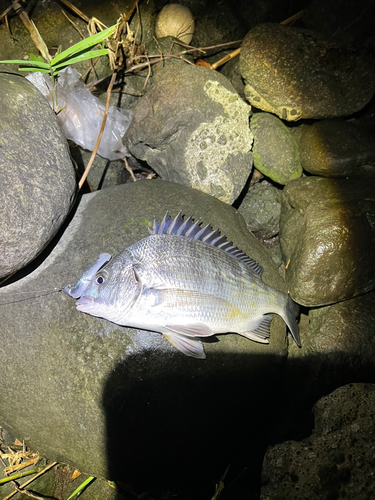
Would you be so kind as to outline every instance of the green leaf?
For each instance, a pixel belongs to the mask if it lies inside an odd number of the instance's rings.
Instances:
[[[90,477],[84,481],[68,498],[67,500],[70,500],[82,490],[96,478],[94,477]]]
[[[97,50],[86,52],[78,56],[69,59],[60,63],[55,66],[51,67],[54,71],[54,75],[61,71],[65,66],[73,64],[86,60],[105,55],[108,55],[108,49],[99,49],[101,50]]]
[[[44,64],[43,58],[40,56],[35,56],[35,55],[31,53],[30,52],[29,57],[32,61],[38,62],[42,62]]]
[[[46,63],[39,61],[35,61],[15,60],[2,60],[4,61],[0,61],[0,64],[17,64],[25,66],[25,65],[34,66],[46,69],[50,69],[50,65]]]
[[[109,36],[113,34],[115,30],[117,25],[112,26],[103,31],[85,39],[70,47],[53,58],[51,62],[52,65],[56,66],[56,64],[78,53],[88,50],[92,47],[106,40]]]
[[[41,45],[42,51],[42,55],[46,61],[50,61],[51,57],[49,53],[48,49],[35,24],[33,21],[31,21],[32,25],[33,25],[36,32]]]
[[[19,67],[19,71],[30,72],[37,72],[46,73],[50,73],[50,70],[40,68],[30,67]]]

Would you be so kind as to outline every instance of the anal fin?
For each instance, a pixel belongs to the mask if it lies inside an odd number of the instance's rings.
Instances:
[[[186,336],[170,332],[172,333],[163,333],[164,336],[180,351],[187,356],[193,357],[199,359],[205,359],[206,357],[203,346],[202,342],[198,338],[186,337]]]
[[[270,327],[272,320],[271,316],[266,315],[261,318],[260,324],[256,328],[251,331],[243,332],[237,332],[241,335],[247,338],[256,342],[267,344],[269,343],[270,331]]]

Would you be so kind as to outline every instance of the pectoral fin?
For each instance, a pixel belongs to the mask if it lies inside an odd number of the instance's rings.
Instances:
[[[194,323],[196,324],[174,325],[166,325],[165,327],[173,333],[190,337],[205,337],[210,336],[215,334],[207,325],[200,323]]]
[[[187,337],[183,335],[177,333],[172,332],[162,334],[179,350],[187,356],[193,357],[199,359],[205,359],[206,357],[202,343],[199,339],[195,338]]]

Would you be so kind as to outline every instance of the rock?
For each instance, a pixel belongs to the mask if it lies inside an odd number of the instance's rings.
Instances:
[[[270,345],[261,345],[235,334],[221,335],[218,342],[205,342],[207,361],[185,357],[159,334],[130,329],[78,312],[73,299],[59,292],[45,295],[47,290],[76,282],[84,270],[96,260],[101,252],[117,254],[147,234],[154,215],[160,220],[168,209],[172,215],[181,210],[212,223],[264,267],[264,281],[284,291],[286,286],[266,250],[249,232],[244,221],[234,208],[197,190],[165,181],[154,180],[116,186],[83,196],[72,220],[55,247],[38,267],[19,280],[0,289],[1,314],[0,359],[7,359],[7,374],[0,386],[0,423],[21,440],[27,437],[28,447],[39,451],[41,455],[76,467],[83,473],[115,480],[127,478],[142,491],[155,484],[170,488],[186,488],[186,477],[192,474],[195,491],[199,480],[212,489],[212,478],[222,476],[222,466],[231,457],[249,465],[249,448],[253,454],[250,463],[262,454],[268,428],[273,426],[287,352],[285,323],[277,316],[272,323]],[[203,467],[197,468],[195,459],[198,447]],[[22,292],[22,300],[11,294]],[[13,296],[18,302],[8,304]],[[202,425],[194,425],[198,417]]]
[[[1,229],[0,250],[0,278],[8,276],[25,266],[37,256],[52,239],[68,215],[74,198],[76,187],[75,174],[69,155],[67,142],[48,103],[39,91],[22,77],[9,73],[0,73],[0,92],[2,99],[0,121],[1,134],[0,145],[0,225]]]
[[[375,291],[329,306],[312,309],[308,312],[308,324],[301,328],[302,349],[294,349],[290,347],[289,359],[292,365],[301,360],[304,366],[304,374],[299,382],[298,393],[308,394],[310,398],[318,397],[331,391],[344,384],[357,381],[375,381],[375,360],[373,327],[375,320]]]
[[[175,3],[170,3],[172,4],[165,5],[158,15],[156,20],[155,29],[155,34],[157,38],[170,37],[174,37],[180,40],[186,44],[190,44],[194,31],[194,18],[190,10],[185,6]]]
[[[295,121],[301,118],[325,118],[349,115],[362,109],[371,99],[375,90],[375,71],[373,61],[365,59],[349,49],[334,44],[328,39],[312,31],[290,27],[283,25],[270,23],[257,26],[250,31],[243,40],[240,56],[240,67],[242,75],[246,82],[245,95],[249,102],[255,107],[275,114],[284,120]]]
[[[373,21],[375,14],[375,4],[366,0],[357,0],[353,2],[346,0],[338,0],[334,2],[327,2],[324,0],[313,0],[303,11],[302,19],[305,26],[309,29],[314,29],[335,42],[360,47],[365,47],[371,54],[375,48],[373,33]]]
[[[335,180],[317,177],[303,178],[291,182],[283,189],[283,207],[281,216],[280,233],[281,245],[287,267],[286,277],[291,295],[299,304],[312,307],[325,305],[348,299],[371,290],[375,288],[375,264],[372,254],[375,242],[375,209],[374,188],[375,176],[373,169],[361,178]]]
[[[375,458],[375,418],[373,410],[375,403],[375,384],[351,384],[340,388],[317,402],[314,409],[315,427],[311,436],[299,442],[289,441],[273,446],[267,450],[264,460],[262,474],[261,500],[285,499],[292,500],[311,498],[315,500],[325,500],[329,498],[346,498],[364,500],[375,497],[375,487],[373,466]]]
[[[133,120],[124,137],[125,146],[137,158],[145,161],[164,179],[193,187],[218,198],[227,203],[233,203],[242,190],[251,171],[252,163],[251,147],[252,137],[248,125],[250,107],[242,101],[226,78],[218,73],[203,67],[196,67],[185,64],[164,67],[155,76],[152,88],[139,101],[133,110]]]
[[[286,126],[276,117],[267,113],[257,113],[251,117],[250,126],[254,136],[253,154],[254,166],[263,174],[275,182],[284,185],[291,180],[301,177],[302,173],[302,168],[299,157],[299,150],[296,142],[293,136]]]
[[[241,98],[246,102],[244,91],[244,84],[243,80],[241,76],[239,65],[239,57],[235,57],[235,58],[231,60],[224,64],[222,68],[218,68],[221,74],[225,76],[230,82],[233,86]]]
[[[244,218],[250,231],[252,231],[257,238],[262,240],[271,238],[279,233],[279,228],[281,208],[281,191],[266,181],[256,183],[256,184],[250,187],[238,209],[239,212]]]
[[[309,173],[325,177],[335,178],[356,175],[360,175],[362,171],[359,167],[375,162],[375,149],[373,137],[367,130],[353,123],[334,120],[324,120],[305,128],[300,139],[300,155],[303,168]]]

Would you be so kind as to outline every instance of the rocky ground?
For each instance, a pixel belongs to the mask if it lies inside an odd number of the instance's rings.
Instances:
[[[375,143],[374,139],[375,45],[372,28],[373,6],[365,1],[307,2],[223,2],[214,5],[203,0],[184,1],[195,19],[191,47],[208,49],[195,51],[179,44],[176,28],[166,38],[155,39],[155,21],[165,2],[143,1],[131,18],[124,66],[113,88],[110,104],[131,113],[131,123],[120,139],[127,157],[113,161],[98,155],[81,191],[77,185],[92,153],[65,137],[60,126],[65,109],[56,116],[41,93],[12,65],[0,66],[0,230],[0,310],[0,356],[4,369],[0,392],[1,456],[7,455],[6,446],[18,438],[48,461],[67,465],[53,468],[28,487],[36,496],[66,500],[82,477],[70,482],[73,469],[98,479],[83,492],[82,498],[208,499],[353,498],[364,500],[374,496],[372,474],[374,445],[372,403],[375,380],[374,351],[375,267],[372,255],[375,241]],[[264,268],[263,281],[286,292],[301,306],[300,327],[302,349],[291,342],[281,318],[274,317],[269,345],[257,344],[233,333],[205,343],[207,361],[186,358],[158,334],[123,327],[77,312],[72,299],[55,290],[75,282],[103,251],[115,255],[146,235],[155,215],[160,221],[167,210],[174,216],[179,211],[212,224]],[[60,4],[38,1],[29,13],[51,52],[79,41],[87,23],[78,15],[66,10],[75,26],[62,14]],[[0,26],[0,59],[23,59],[38,52],[18,15],[11,9]],[[101,57],[94,76],[87,61],[75,66],[103,104],[112,71],[106,57]],[[130,1],[113,4],[81,3],[78,9],[110,26],[130,8]],[[216,62],[240,46],[240,53],[215,69]],[[1,486],[4,499],[14,490],[14,484]],[[117,490],[107,483],[103,479],[116,481]],[[0,15],[9,5],[0,1]]]

